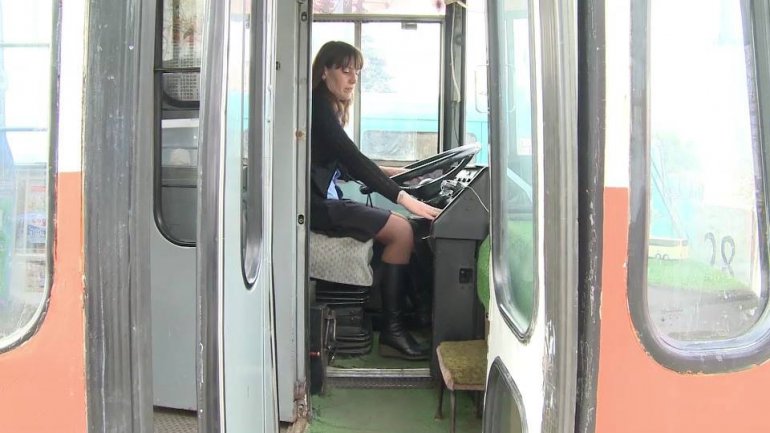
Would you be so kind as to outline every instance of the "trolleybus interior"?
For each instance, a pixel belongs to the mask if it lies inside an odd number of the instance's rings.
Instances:
[[[432,224],[413,217],[418,246],[412,273],[434,326],[420,334],[435,346],[442,340],[474,339],[484,337],[484,312],[476,292],[478,262],[488,260],[488,254],[479,259],[479,247],[488,235],[490,196],[487,163],[489,156],[486,75],[486,19],[482,2],[474,1],[450,14],[442,2],[352,3],[314,2],[309,61],[324,41],[345,40],[363,51],[365,61],[347,132],[364,153],[382,165],[405,166],[409,171],[393,178],[416,197],[445,210]],[[199,95],[202,1],[160,1],[157,30],[160,36],[156,54],[157,127],[155,161],[154,214],[157,230],[152,236],[153,356],[154,398],[156,406],[191,410],[196,408],[194,388],[194,281],[179,276],[175,270],[194,259],[198,174]],[[309,351],[310,390],[321,392],[336,381],[352,387],[381,379],[381,386],[432,386],[439,377],[434,354],[431,362],[384,361],[377,355],[376,334],[377,302],[376,277],[372,288],[344,286],[314,278],[310,273],[308,339],[320,335],[337,337],[307,342],[322,349]],[[532,248],[530,115],[524,104],[508,117],[518,129],[518,147],[510,156],[508,170],[515,189],[508,204],[527,228],[519,229],[524,248]],[[246,70],[250,53],[247,31],[231,23],[238,20],[238,11],[231,11],[230,56],[228,68],[239,78],[228,80],[226,115],[227,131],[247,131],[250,119]],[[526,10],[508,14],[517,35],[514,65],[528,71]],[[345,197],[408,213],[351,181],[341,185]],[[336,309],[336,332],[320,333],[316,326],[328,327],[313,315],[334,316],[334,310],[324,305],[343,305]],[[516,79],[517,98],[529,101],[528,73]],[[294,408],[279,396],[281,420],[291,420],[297,415]],[[244,180],[253,166],[243,154]],[[250,19],[246,5],[241,19]],[[353,300],[345,300],[346,292],[354,293]]]
[[[767,1],[562,0],[163,0],[120,3],[97,0],[0,2],[0,418],[21,431],[50,431],[36,404],[49,393],[65,431],[147,431],[146,415],[154,406],[156,431],[162,432],[165,417],[184,417],[190,431],[296,431],[309,419],[312,431],[436,431],[485,432],[767,431],[763,396],[770,381],[770,318],[768,280],[768,140],[770,9]],[[381,311],[377,244],[325,237],[309,231],[310,63],[323,42],[342,40],[360,49],[365,60],[345,132],[378,165],[407,168],[393,179],[416,198],[443,210],[434,221],[418,218],[354,181],[340,182],[345,197],[406,215],[416,232],[406,311],[409,331],[431,347],[430,360],[414,361],[379,356],[378,333]],[[475,381],[459,383],[441,348],[450,342],[473,343]],[[450,415],[441,419],[443,388],[451,391]]]
[[[278,412],[280,421],[293,421],[303,410],[294,398],[294,386],[299,380],[321,402],[329,390],[362,387],[426,387],[442,380],[434,349],[441,341],[484,339],[489,278],[489,232],[491,220],[497,237],[507,241],[495,251],[498,268],[512,287],[500,310],[511,331],[524,341],[531,335],[538,302],[535,286],[541,259],[536,258],[536,153],[535,104],[541,96],[531,78],[538,76],[531,62],[538,45],[529,39],[534,25],[528,1],[505,1],[492,13],[503,35],[487,48],[488,17],[483,2],[367,2],[313,1],[308,50],[298,65],[308,67],[318,48],[328,40],[343,40],[361,49],[365,62],[346,131],[363,152],[381,165],[406,166],[410,171],[395,178],[409,193],[444,210],[433,223],[412,217],[418,240],[413,266],[413,285],[423,292],[410,301],[414,320],[419,323],[420,296],[429,301],[430,328],[414,331],[424,340],[432,342],[432,359],[425,363],[383,359],[377,355],[377,252],[362,251],[365,258],[374,255],[372,284],[363,287],[314,277],[314,255],[347,248],[326,245],[314,249],[315,235],[308,233],[308,256],[296,255],[310,264],[292,297],[280,292],[282,284],[295,276],[282,274],[277,246],[274,277],[277,337]],[[202,1],[166,0],[159,7],[156,71],[158,135],[156,139],[154,213],[158,233],[153,234],[153,330],[153,343],[155,403],[160,406],[194,409],[194,296],[193,283],[168,272],[192,261],[195,238],[198,175],[199,91]],[[249,31],[250,4],[244,2],[231,9],[225,109],[228,140],[245,141],[255,116],[269,118],[270,112],[253,112],[249,59],[254,53]],[[652,160],[654,235],[667,230],[657,211],[669,214],[669,226],[678,227],[654,146]],[[667,238],[649,240],[650,269],[687,258],[688,245],[678,233],[666,233]],[[500,213],[496,220],[490,214],[490,144],[494,136],[506,145],[497,155]],[[270,174],[254,162],[260,150],[243,145],[244,206],[248,208],[248,184]],[[341,185],[346,197],[405,213],[402,209],[351,181]],[[282,334],[286,305],[298,305],[307,313],[306,333]],[[691,335],[668,309],[653,312],[672,336]],[[499,131],[491,135],[488,115],[490,91],[505,88],[498,106]],[[497,53],[505,83],[488,83],[488,51]],[[307,346],[286,350],[282,336],[301,336]],[[722,37],[729,39],[735,27],[724,17]],[[291,194],[292,187],[283,189],[275,173],[276,194]],[[275,147],[274,158],[298,155]],[[261,219],[259,210],[244,216],[249,223]],[[306,87],[298,97],[299,105],[310,101]],[[294,356],[306,358],[306,362],[287,367]],[[336,259],[348,265],[356,260],[343,254]],[[282,244],[281,232],[275,230],[273,241]],[[744,305],[751,312],[759,296]]]

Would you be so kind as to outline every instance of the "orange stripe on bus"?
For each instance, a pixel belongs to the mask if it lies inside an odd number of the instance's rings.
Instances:
[[[71,433],[86,432],[86,393],[83,266],[83,225],[81,209],[81,173],[59,173],[57,185],[57,209],[54,258],[55,269],[48,310],[39,331],[22,345],[0,356],[0,432],[34,433],[64,432]]]
[[[770,417],[765,415],[770,387],[770,365],[766,364],[740,372],[714,375],[689,375],[677,373],[661,366],[645,351],[633,327],[627,300],[627,258],[629,201],[628,190],[624,188],[606,188],[604,198],[604,242],[601,305],[601,334],[596,416],[596,433],[672,433],[757,432],[770,431]]]

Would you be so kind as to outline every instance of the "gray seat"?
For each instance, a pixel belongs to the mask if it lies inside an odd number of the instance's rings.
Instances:
[[[339,283],[361,286],[371,286],[373,282],[373,271],[371,265],[371,261],[373,254],[373,240],[363,242],[347,237],[331,237],[310,231],[309,240],[309,270],[310,278]]]

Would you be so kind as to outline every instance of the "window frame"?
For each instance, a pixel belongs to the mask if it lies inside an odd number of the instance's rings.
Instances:
[[[499,80],[501,69],[498,55],[489,55],[488,81],[489,85],[490,162],[492,181],[491,195],[492,199],[490,232],[493,264],[492,273],[498,310],[508,326],[521,342],[526,342],[532,337],[538,318],[540,295],[540,269],[541,253],[538,235],[540,228],[539,185],[541,144],[538,139],[539,109],[538,100],[534,97],[540,84],[536,71],[537,62],[535,42],[536,34],[532,2],[527,0],[528,41],[530,53],[530,88],[532,147],[532,200],[533,244],[533,297],[531,317],[525,329],[520,329],[510,308],[514,303],[509,291],[511,279],[508,266],[501,262],[504,242],[503,237],[503,226],[506,222],[504,207],[505,203],[500,187],[506,180],[506,167],[501,167],[503,146],[500,131],[500,119],[492,113],[502,113],[502,96]],[[499,35],[501,30],[497,9],[491,11],[491,4],[487,10],[488,16],[489,34]],[[488,37],[488,52],[498,54],[501,48],[499,38]],[[498,3],[496,7],[504,7]]]
[[[263,162],[263,144],[266,138],[265,128],[258,126],[258,122],[262,122],[265,117],[265,100],[269,97],[263,91],[272,69],[262,59],[260,54],[268,52],[264,44],[267,39],[264,35],[266,18],[266,6],[264,2],[252,2],[250,13],[248,31],[249,48],[248,89],[248,131],[242,144],[248,147],[248,163],[245,175],[241,175],[241,192],[246,195],[241,200],[241,267],[244,284],[250,290],[256,282],[260,269],[263,236],[262,225],[264,220],[263,207],[264,196],[262,188]],[[256,221],[250,221],[249,217],[256,217]],[[254,60],[260,58],[259,62]]]
[[[763,190],[762,199],[757,204],[762,294],[760,300],[764,301],[764,310],[753,327],[744,334],[725,340],[688,342],[675,340],[667,337],[657,330],[650,317],[647,281],[650,183],[650,157],[649,72],[650,44],[649,23],[651,16],[650,0],[634,0],[631,4],[631,113],[629,198],[630,202],[628,249],[628,299],[632,322],[643,346],[656,362],[669,369],[684,374],[703,374],[728,372],[750,368],[770,359],[770,306],[767,302],[768,290],[768,222],[767,209],[761,209],[762,201],[766,204],[770,195],[770,181],[768,177],[769,155],[764,149],[770,143],[767,125],[762,116],[770,107],[767,91],[762,84],[769,84],[767,71],[768,56],[757,51],[770,43],[770,25],[756,17],[763,13],[767,18],[769,5],[754,1],[752,10],[747,0],[741,0],[742,18],[744,26],[744,37],[750,37],[753,46],[755,87],[759,95],[758,108],[760,119],[760,150],[762,162]]]
[[[47,188],[46,194],[47,200],[46,250],[45,254],[47,281],[38,308],[26,324],[5,337],[0,338],[0,354],[10,351],[23,344],[36,334],[43,324],[48,311],[53,283],[54,271],[54,249],[56,225],[54,224],[57,210],[57,185],[58,159],[59,99],[60,93],[59,79],[61,68],[61,1],[50,1],[52,7],[50,49],[49,58],[51,63],[49,70],[49,115],[48,130],[49,136],[48,163],[46,172]]]

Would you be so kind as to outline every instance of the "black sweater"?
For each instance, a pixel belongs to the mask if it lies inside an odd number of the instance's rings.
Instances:
[[[340,123],[324,90],[313,91],[311,134],[311,201],[325,200],[328,188],[335,170],[339,168],[354,179],[358,180],[395,203],[401,189],[394,181],[384,174],[378,166],[361,152],[355,144],[347,135]]]

